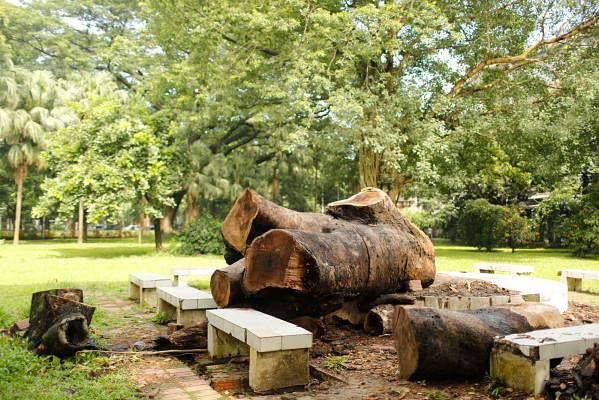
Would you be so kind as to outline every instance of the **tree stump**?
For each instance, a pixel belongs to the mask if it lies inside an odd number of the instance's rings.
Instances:
[[[32,298],[30,316],[30,325],[25,335],[29,342],[29,349],[40,355],[54,355],[60,357],[66,357],[74,355],[77,351],[97,348],[89,337],[89,327],[95,308],[82,303],[83,299],[83,293],[81,289],[54,289],[33,293]]]

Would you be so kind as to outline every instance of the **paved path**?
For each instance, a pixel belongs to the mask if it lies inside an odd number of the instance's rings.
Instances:
[[[227,398],[211,388],[207,381],[201,378],[188,366],[173,356],[146,356],[131,365],[131,376],[138,386],[141,395],[156,400],[214,400]],[[127,319],[125,324],[106,333],[105,337],[111,342],[125,342],[130,345],[137,340],[152,338],[164,333],[164,328],[148,322],[148,313],[143,311],[132,301],[124,300],[115,295],[100,292],[92,291],[92,295],[98,308],[110,314]]]

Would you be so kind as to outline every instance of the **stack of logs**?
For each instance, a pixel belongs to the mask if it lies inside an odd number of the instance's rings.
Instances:
[[[580,399],[599,400],[599,343],[595,343],[593,347],[588,349],[585,355],[574,365],[567,369],[563,369],[559,367],[552,371],[552,376],[547,384],[545,393],[550,400],[559,399],[563,400],[574,399]]]
[[[425,287],[433,282],[435,275],[434,249],[428,237],[401,214],[392,201],[382,190],[368,187],[350,198],[329,204],[324,214],[297,212],[274,204],[247,188],[236,201],[223,223],[222,234],[226,248],[225,259],[231,266],[216,271],[211,278],[211,292],[219,307],[249,306],[286,320],[303,316],[320,317],[340,309],[346,304],[354,304],[363,310],[378,303],[375,299],[384,294],[404,292],[408,281],[420,280]]]
[[[215,271],[211,279],[211,292],[219,307],[251,307],[292,322],[307,318],[319,322],[320,317],[334,313],[357,325],[364,320],[367,333],[394,333],[402,379],[417,375],[440,377],[475,377],[483,375],[488,369],[490,352],[495,336],[560,326],[562,321],[558,309],[540,304],[503,307],[463,312],[397,305],[414,303],[407,290],[414,285],[425,287],[433,283],[436,271],[433,245],[429,238],[401,214],[389,197],[379,189],[367,188],[352,197],[329,204],[324,214],[296,212],[274,204],[247,188],[236,201],[223,223],[222,234],[226,249],[225,258],[229,266]]]

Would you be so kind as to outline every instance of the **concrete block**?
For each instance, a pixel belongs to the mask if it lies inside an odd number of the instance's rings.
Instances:
[[[546,381],[549,377],[549,360],[534,361],[527,357],[514,354],[511,352],[494,348],[491,353],[490,364],[490,373],[492,377],[500,379],[508,386],[519,390],[523,390],[533,394],[538,394],[542,392]]]
[[[283,336],[281,346],[282,350],[286,350],[306,348],[310,348],[312,344],[312,334],[307,334]]]
[[[220,330],[209,324],[208,327],[208,351],[211,357],[216,358],[232,357],[239,355],[249,355],[249,346],[230,335]]]
[[[439,301],[437,297],[433,296],[424,296],[424,306],[427,307],[438,309],[439,307]]]
[[[475,309],[486,308],[490,307],[490,297],[470,297],[470,309]]]
[[[140,306],[142,307],[146,307],[153,308],[157,307],[158,299],[157,295],[156,290],[155,288],[141,288],[140,291]]]
[[[205,310],[197,309],[185,310],[177,307],[176,312],[177,317],[176,318],[177,323],[184,326],[188,326],[196,324],[202,322],[206,320],[206,314]]]
[[[424,297],[419,297],[415,299],[414,306],[424,307],[425,306]]]
[[[523,304],[524,302],[524,300],[522,296],[520,295],[510,295],[510,299],[509,303],[512,304]]]
[[[162,298],[158,298],[158,312],[163,313],[167,321],[168,320],[176,320],[177,318],[177,308]]]
[[[259,352],[255,349],[251,347],[250,354],[249,385],[254,391],[259,393],[282,388],[296,386],[302,386],[308,384],[309,380],[309,353],[307,348],[303,349],[286,350],[267,352]]]
[[[510,303],[509,302],[510,298],[508,295],[502,296],[504,295],[498,295],[496,296],[491,296],[490,301],[490,305],[492,306],[496,306],[506,304]]]
[[[567,283],[568,291],[582,291],[582,278],[566,277]]]
[[[522,294],[522,297],[525,302],[541,302],[541,295],[538,293],[529,293],[527,294]],[[550,299],[542,299],[547,301]]]
[[[139,299],[140,297],[140,291],[141,291],[139,286],[133,282],[129,282],[129,298],[132,299]]]

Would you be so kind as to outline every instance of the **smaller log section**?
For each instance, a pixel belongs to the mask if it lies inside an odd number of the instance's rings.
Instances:
[[[561,326],[563,322],[561,315],[555,307],[537,303],[527,303],[519,305],[506,306],[464,311],[453,311],[412,306],[397,306],[393,318],[393,333],[399,361],[399,378],[406,379],[412,377],[445,378],[471,378],[483,376],[489,367],[489,359],[495,336],[499,336]]]
[[[245,297],[241,286],[243,274],[245,269],[245,260],[242,258],[227,267],[215,270],[211,277],[210,287],[212,295],[219,308],[225,308],[243,301]]]
[[[29,349],[40,355],[54,355],[60,357],[66,357],[74,355],[77,351],[97,348],[89,337],[89,327],[95,308],[83,303],[83,293],[81,289],[54,289],[46,291],[37,292],[32,294],[30,317],[30,325],[24,336],[29,340]]]

